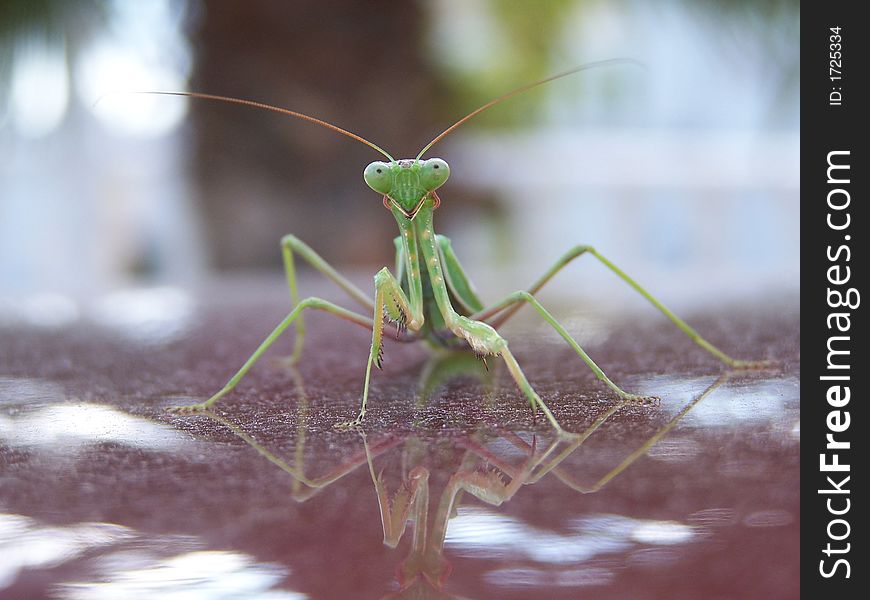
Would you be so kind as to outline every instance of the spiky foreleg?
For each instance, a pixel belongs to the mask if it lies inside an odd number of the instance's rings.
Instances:
[[[339,427],[353,427],[361,424],[365,416],[370,385],[371,368],[374,363],[380,369],[382,365],[383,353],[383,332],[385,320],[394,321],[400,330],[407,328],[415,332],[419,330],[423,321],[422,313],[418,311],[413,311],[408,299],[399,283],[386,267],[375,275],[375,291],[374,314],[372,330],[372,343],[366,369],[363,394],[360,411],[355,420],[338,424]]]

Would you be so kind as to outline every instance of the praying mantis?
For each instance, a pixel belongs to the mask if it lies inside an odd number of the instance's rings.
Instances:
[[[535,413],[539,407],[560,437],[572,438],[577,436],[563,428],[528,380],[498,329],[527,303],[564,339],[600,381],[623,401],[646,403],[658,398],[629,393],[614,383],[550,312],[538,301],[537,292],[569,263],[582,256],[592,256],[652,304],[694,342],[732,369],[761,368],[769,363],[737,360],[717,348],[591,245],[575,245],[527,289],[513,292],[494,304],[485,306],[461,265],[448,238],[435,233],[432,217],[442,201],[437,192],[451,175],[448,163],[439,157],[423,158],[432,147],[475,116],[521,93],[590,68],[635,61],[628,59],[612,59],[583,65],[511,90],[474,110],[433,138],[413,159],[397,159],[377,145],[355,133],[306,114],[250,100],[192,92],[152,92],[243,105],[279,113],[318,125],[360,142],[387,158],[370,163],[363,171],[364,182],[381,197],[383,206],[393,215],[400,233],[395,239],[395,273],[386,266],[375,274],[373,299],[326,262],[310,246],[294,235],[285,235],[280,244],[293,308],[222,388],[204,402],[169,409],[176,412],[193,413],[209,409],[236,386],[262,356],[291,325],[295,326],[295,347],[288,361],[294,365],[301,357],[305,336],[304,312],[323,311],[371,331],[372,337],[365,373],[361,404],[357,418],[335,425],[342,428],[362,426],[366,414],[373,366],[382,367],[385,326],[401,341],[422,341],[434,348],[470,348],[485,364],[488,358],[500,358]],[[372,316],[356,312],[318,297],[299,298],[295,259],[299,257],[336,284]]]

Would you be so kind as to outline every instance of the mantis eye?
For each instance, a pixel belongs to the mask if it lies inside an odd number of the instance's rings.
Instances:
[[[444,160],[437,158],[433,158],[423,162],[420,174],[421,183],[426,190],[433,191],[442,185],[448,179],[450,172],[449,166]]]
[[[364,171],[364,179],[367,185],[375,191],[381,194],[387,195],[391,191],[393,177],[392,179],[391,167],[388,163],[377,161],[368,165]]]

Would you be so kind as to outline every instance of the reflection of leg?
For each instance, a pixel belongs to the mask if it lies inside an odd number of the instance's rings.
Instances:
[[[383,472],[376,474],[371,453],[364,434],[361,432],[366,450],[370,475],[376,491],[382,523],[385,545],[394,548],[399,544],[409,521],[414,521],[413,536],[410,553],[399,566],[396,572],[402,590],[421,576],[439,588],[450,571],[449,565],[442,555],[443,539],[438,543],[429,532],[429,491],[428,482],[430,473],[425,467],[419,466],[412,468],[391,498],[383,481]],[[435,517],[436,522],[442,518],[440,514]]]
[[[610,471],[593,484],[588,486],[581,484],[560,469],[558,464],[564,457],[547,468],[546,472],[552,470],[554,475],[571,488],[582,493],[593,493],[598,491],[632,464],[639,458],[648,452],[650,448],[671,431],[682,418],[700,402],[734,375],[734,371],[724,373],[719,377],[694,399],[689,403],[658,431],[636,450],[629,455],[616,467]],[[536,473],[535,481],[546,473]]]
[[[294,452],[294,467],[297,473],[301,473],[302,477],[293,477],[292,490],[291,494],[295,499],[305,495],[302,489],[302,485],[308,485],[304,479],[305,475],[305,467],[304,462],[306,437],[308,428],[307,423],[309,412],[309,403],[302,376],[295,366],[290,366],[289,369],[296,385],[297,397],[297,411],[296,442]]]
[[[442,495],[430,535],[430,547],[443,548],[449,518],[454,515],[464,492],[469,493],[482,501],[492,505],[498,506],[511,499],[526,481],[534,466],[534,456],[530,455],[523,465],[517,469],[509,468],[498,470],[488,467],[486,462],[482,467],[474,467],[475,458],[485,458],[471,446],[459,470],[451,477]],[[509,483],[504,476],[506,474],[510,479]]]
[[[570,250],[533,285],[527,293],[534,294],[560,270],[572,260],[587,253],[592,255],[647,300],[674,323],[683,332],[698,345],[727,365],[736,368],[759,368],[770,365],[764,361],[746,361],[734,359],[717,348],[707,341],[695,330],[679,317],[672,312],[635,281],[591,246],[585,245],[579,245]],[[522,305],[523,298],[512,294],[492,307],[474,315],[474,318],[485,319],[506,311],[493,322],[493,326],[497,327],[502,324],[516,312]]]
[[[333,281],[361,305],[371,310],[373,306],[372,300],[362,291],[339,273],[306,244],[293,235],[285,235],[281,241],[282,253],[287,281],[293,306],[297,306],[299,302],[294,261],[294,253],[298,254],[315,269]],[[296,334],[293,353],[290,358],[290,364],[297,362],[301,355],[305,334],[304,318],[300,315],[295,324]]]
[[[296,449],[295,466],[290,465],[263,445],[259,443],[236,423],[209,410],[205,410],[201,414],[229,428],[233,433],[270,462],[292,477],[294,485],[292,496],[297,502],[304,502],[321,490],[327,487],[355,470],[365,462],[396,446],[401,442],[401,438],[393,438],[389,437],[371,446],[366,445],[366,453],[360,452],[332,469],[324,475],[313,477],[306,474],[302,457],[304,446],[304,440],[297,439]],[[297,484],[302,484],[307,489],[300,489]],[[298,430],[304,430],[304,426],[300,426]]]
[[[525,482],[530,485],[535,483],[560,464],[564,460],[581,446],[599,427],[628,402],[622,401],[615,404],[603,413],[582,433],[572,442],[565,447],[562,451],[551,458],[549,458],[559,444],[558,438],[550,445],[540,458],[535,461],[535,470]],[[534,449],[530,448],[531,452],[534,453]]]
[[[384,544],[392,548],[396,547],[404,534],[411,510],[414,509],[414,527],[415,549],[422,551],[422,548],[416,549],[418,540],[424,542],[426,538],[425,531],[427,524],[428,502],[428,485],[429,471],[423,467],[417,466],[410,471],[404,484],[399,487],[391,500],[383,480],[383,473],[375,474],[373,458],[365,436],[362,432],[363,439],[370,475],[376,491],[384,534]]]
[[[203,403],[186,406],[175,407],[171,409],[180,412],[195,412],[207,409],[216,403],[220,398],[233,389],[262,355],[301,314],[306,309],[312,309],[321,310],[369,329],[373,327],[371,319],[353,312],[321,299],[317,298],[309,298],[297,304],[294,309],[273,331],[262,343],[232,378],[225,384],[223,388]]]
[[[563,327],[540,303],[536,298],[526,291],[519,291],[507,297],[505,302],[510,304],[524,302],[530,304],[544,319],[574,350],[593,372],[595,376],[609,387],[622,399],[632,401],[650,401],[656,398],[631,394],[624,391],[613,382]]]

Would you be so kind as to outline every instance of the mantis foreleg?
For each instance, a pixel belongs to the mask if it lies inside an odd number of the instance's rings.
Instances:
[[[315,269],[334,282],[350,296],[365,308],[370,310],[374,307],[371,298],[338,272],[306,244],[294,235],[288,234],[282,238],[281,243],[282,253],[287,281],[292,303],[295,308],[299,303],[294,260],[294,253],[298,254]],[[296,334],[293,352],[289,359],[289,364],[294,364],[300,359],[305,336],[304,318],[301,314],[295,322]]]
[[[351,311],[319,298],[312,297],[299,302],[293,310],[279,324],[260,345],[231,379],[216,393],[203,403],[174,407],[170,410],[181,412],[196,412],[208,409],[235,387],[262,355],[290,325],[294,323],[306,309],[312,309],[324,311],[361,326],[367,329],[373,329],[373,322],[369,318]]]
[[[370,384],[371,369],[373,363],[381,368],[384,320],[390,320],[397,324],[397,333],[405,328],[418,332],[423,323],[422,306],[417,303],[411,303],[397,280],[388,269],[385,267],[375,275],[375,290],[374,315],[372,321],[372,342],[367,363],[361,407],[357,418],[352,421],[340,424],[341,427],[351,427],[361,425],[365,415]]]

